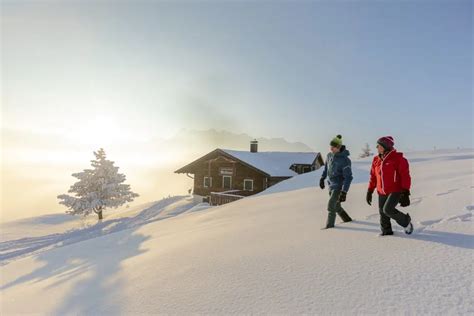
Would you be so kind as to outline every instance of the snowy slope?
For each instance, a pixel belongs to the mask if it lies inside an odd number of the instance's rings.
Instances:
[[[371,160],[354,161],[356,180],[349,193],[345,208],[357,221],[338,225],[335,230],[321,231],[326,215],[327,192],[315,187],[320,171],[293,178],[281,183],[265,193],[222,206],[191,212],[161,220],[152,220],[64,246],[11,259],[1,267],[1,314],[33,312],[44,314],[66,314],[168,313],[175,314],[204,313],[223,314],[231,313],[344,314],[470,314],[474,313],[473,290],[473,262],[474,236],[472,214],[474,210],[473,193],[473,174],[474,152],[420,153],[408,155],[412,163],[413,188],[412,205],[408,209],[415,223],[415,234],[406,237],[395,223],[395,236],[378,238],[378,216],[376,207],[365,205],[366,182],[363,178]],[[2,250],[7,243],[14,244],[16,240],[2,241]],[[184,208],[185,201],[175,201]]]
[[[127,208],[107,214],[102,222],[98,223],[97,217],[93,215],[86,217],[63,214],[53,214],[24,219],[1,224],[0,265],[6,264],[21,257],[39,253],[48,250],[64,246],[128,229],[134,228],[189,212],[199,211],[209,207],[208,203],[199,203],[190,196],[175,196],[127,209]]]

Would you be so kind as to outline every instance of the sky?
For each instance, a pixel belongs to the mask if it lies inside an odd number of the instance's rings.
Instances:
[[[473,147],[472,51],[473,31],[473,1],[190,1],[5,1],[1,3],[1,100],[3,161],[10,161],[9,167],[20,169],[14,161],[21,159],[54,167],[64,161],[86,157],[81,149],[88,148],[87,155],[100,146],[120,146],[123,154],[133,144],[171,137],[183,128],[200,130],[215,129],[248,134],[254,137],[282,137],[290,141],[301,141],[318,151],[325,151],[331,138],[340,133],[349,148],[360,148],[366,141],[372,144],[382,135],[393,135],[400,150]],[[76,150],[52,155],[48,148],[64,145]],[[39,135],[43,137],[32,150],[27,143]],[[7,145],[15,147],[18,156],[5,154]]]

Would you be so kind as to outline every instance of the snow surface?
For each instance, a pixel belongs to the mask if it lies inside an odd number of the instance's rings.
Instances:
[[[344,208],[356,219],[354,223],[338,224],[333,230],[320,230],[326,219],[327,191],[320,190],[317,185],[321,170],[295,177],[280,183],[261,194],[218,207],[199,204],[189,197],[173,197],[135,209],[126,209],[96,225],[72,228],[73,222],[61,215],[11,222],[2,227],[1,256],[1,315],[25,313],[54,314],[188,314],[193,313],[216,314],[242,313],[327,314],[474,314],[473,275],[474,236],[472,214],[474,210],[473,193],[474,151],[409,153],[413,180],[412,205],[408,208],[415,225],[415,234],[408,236],[394,223],[395,236],[378,237],[378,213],[375,205],[370,207],[365,203],[366,181],[371,158],[354,161],[355,179]],[[33,238],[27,231],[28,226],[36,229]],[[58,225],[68,231],[49,231]],[[18,226],[26,235],[13,234]],[[34,248],[45,242],[47,247]]]
[[[25,219],[1,224],[2,238],[0,246],[0,265],[4,265],[13,260],[23,256],[32,254],[102,236],[124,230],[134,228],[159,220],[165,219],[185,213],[203,210],[209,207],[209,203],[199,203],[191,196],[173,196],[159,201],[137,206],[129,210],[124,209],[106,216],[104,221],[98,223],[96,216],[85,217],[79,216],[74,217],[66,214],[54,214]]]

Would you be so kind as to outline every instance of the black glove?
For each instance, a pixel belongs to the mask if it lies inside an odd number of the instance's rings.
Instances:
[[[319,185],[321,189],[324,189],[325,187],[325,180],[326,179],[322,178],[321,177]]]
[[[369,205],[371,205],[372,201],[372,199],[373,191],[369,190],[367,191],[366,200]]]
[[[410,205],[410,197],[409,199],[410,192],[409,190],[405,190],[401,192],[399,202],[401,207],[406,207]]]
[[[346,201],[347,193],[343,191],[341,191],[339,197],[339,202],[344,202]]]

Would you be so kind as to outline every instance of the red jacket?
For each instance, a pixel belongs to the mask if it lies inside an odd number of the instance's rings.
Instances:
[[[398,152],[394,149],[384,156],[386,157],[381,157],[378,155],[374,157],[370,173],[369,190],[372,191],[377,187],[377,192],[381,195],[387,195],[394,192],[400,192],[403,190],[409,190],[411,185],[411,179],[409,169],[409,165],[407,159],[403,157],[403,154]]]

